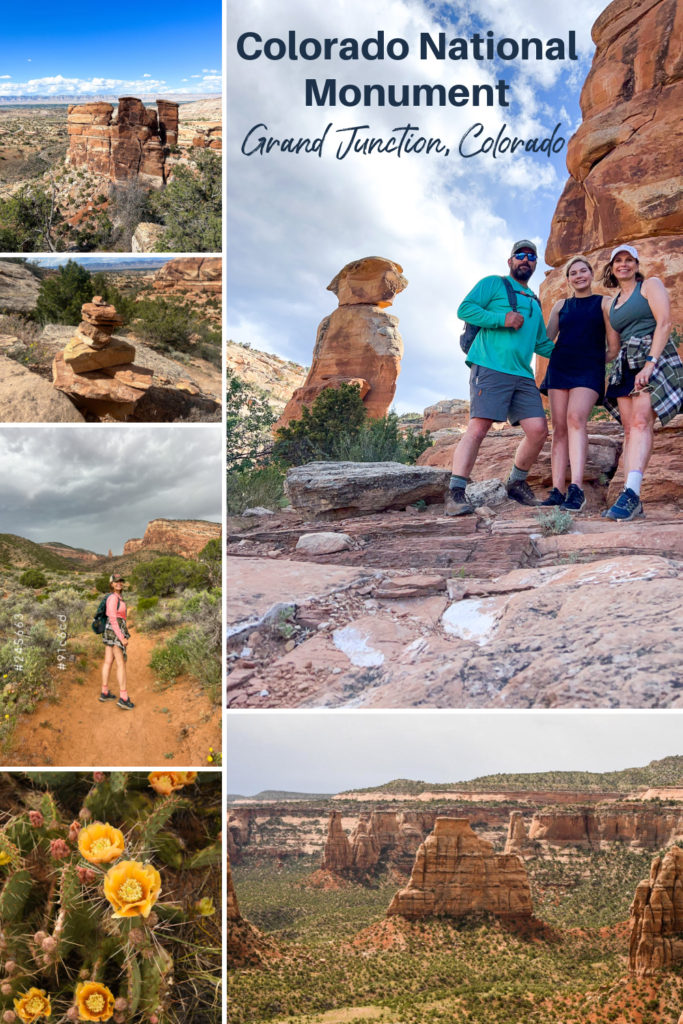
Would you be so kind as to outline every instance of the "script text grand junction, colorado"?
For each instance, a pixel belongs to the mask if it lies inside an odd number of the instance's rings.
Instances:
[[[499,77],[495,84],[429,83],[412,84],[344,83],[330,77],[322,79],[304,78],[304,98],[305,107],[448,107],[480,106],[510,108],[509,82]],[[283,37],[265,38],[256,31],[243,32],[236,40],[237,56],[246,61],[395,61],[405,60],[411,53],[409,41],[400,37],[387,38],[383,30],[360,41],[351,37],[299,38],[294,30]],[[526,38],[496,37],[492,29],[466,38],[447,38],[446,33],[420,33],[418,45],[419,60],[426,62],[564,60],[578,60],[574,31],[568,31],[566,39],[554,37],[544,41],[535,37]],[[393,130],[388,138],[369,138],[363,134],[370,125],[356,125],[335,130],[342,135],[334,155],[341,160],[349,154],[391,153],[399,157],[406,153],[449,155],[451,147],[439,138],[426,138],[418,134],[418,126],[406,124]],[[458,143],[458,154],[465,157],[487,154],[494,157],[509,151],[513,153],[520,147],[529,152],[557,153],[566,145],[558,124],[547,138],[526,140],[508,136],[505,124],[496,135],[480,139],[485,127],[478,122],[470,127]],[[250,128],[242,142],[241,151],[245,156],[266,155],[275,149],[284,153],[313,153],[320,157],[333,126],[329,123],[317,138],[276,138],[267,135],[268,125],[260,123]]]

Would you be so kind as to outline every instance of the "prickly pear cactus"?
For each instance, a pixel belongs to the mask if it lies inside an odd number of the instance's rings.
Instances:
[[[97,773],[39,773],[13,774],[14,810],[0,814],[0,1022],[38,1024],[43,1020],[136,1022],[151,1024],[201,1024],[220,1020],[220,933],[213,900],[205,894],[213,887],[220,907],[220,774],[215,772]]]

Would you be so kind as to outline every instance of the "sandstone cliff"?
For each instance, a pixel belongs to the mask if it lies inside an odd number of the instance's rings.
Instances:
[[[403,352],[403,343],[397,327],[399,320],[383,311],[409,283],[402,275],[402,267],[392,261],[377,257],[367,257],[348,263],[327,286],[338,298],[339,308],[321,322],[318,328],[311,369],[303,386],[294,393],[276,425],[276,429],[300,417],[303,405],[310,407],[319,393],[326,388],[346,383],[358,383],[369,416],[377,418],[387,414],[393,400]]]
[[[581,92],[582,124],[567,146],[567,164],[570,175],[556,209],[545,254],[546,261],[556,269],[548,275],[540,290],[546,317],[553,302],[567,294],[563,265],[569,257],[580,252],[588,256],[597,270],[605,266],[612,248],[623,241],[637,245],[644,273],[661,277],[673,297],[674,324],[680,323],[683,312],[683,251],[681,245],[683,218],[680,155],[683,132],[680,115],[683,98],[683,6],[675,0],[614,0],[599,17],[591,30],[596,49],[591,69]]]
[[[161,185],[166,179],[165,160],[166,154],[165,147],[176,146],[178,135],[178,103],[157,100],[157,111],[145,107],[141,100],[134,97],[120,97],[116,116],[112,104],[99,102],[73,105],[68,106],[67,127],[69,138],[68,160],[75,167],[85,167],[114,181],[123,181],[139,177],[151,184]]]
[[[649,806],[622,804],[603,804],[594,808],[586,807],[569,810],[548,810],[534,814],[529,827],[528,840],[542,842],[554,846],[575,846],[600,849],[617,842],[636,850],[658,850],[671,843],[683,840],[683,807],[664,808],[657,805]]]
[[[218,257],[183,257],[170,260],[154,274],[153,287],[155,292],[165,295],[192,295],[193,301],[197,298],[216,296],[220,296],[222,292],[222,259]]]
[[[122,551],[124,555],[143,549],[150,549],[189,558],[197,555],[209,541],[221,538],[221,524],[197,520],[178,520],[156,519],[149,523],[143,537],[127,540]]]
[[[352,864],[351,847],[347,836],[342,826],[341,813],[337,811],[331,811],[329,819],[328,832],[323,851],[322,869],[344,877],[349,871]]]
[[[683,962],[683,848],[675,847],[660,857],[656,857],[652,864],[650,878],[638,884],[631,910],[631,928],[629,958],[630,969],[638,975],[651,974],[657,970]]]
[[[437,818],[434,831],[419,848],[408,886],[395,895],[387,912],[411,919],[432,916],[460,917],[473,913],[488,913],[507,918],[531,918],[533,913],[530,888],[524,864],[518,856],[495,854],[491,844],[478,838],[465,819]]]
[[[271,407],[276,415],[280,415],[295,391],[301,387],[307,375],[307,368],[291,361],[285,360],[273,354],[262,352],[229,340],[224,346],[224,356],[227,368],[242,380],[265,392]]]
[[[40,282],[37,277],[22,265],[4,260],[0,260],[0,312],[28,312],[35,308],[40,287]]]

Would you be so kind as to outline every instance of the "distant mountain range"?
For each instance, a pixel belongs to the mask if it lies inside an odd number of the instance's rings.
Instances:
[[[99,102],[118,103],[119,94],[83,94],[75,95],[63,94],[48,96],[43,95],[31,96],[0,96],[0,108],[7,106],[60,106],[66,104]],[[147,103],[153,103],[160,98],[177,102],[181,104],[193,102],[199,100],[216,98],[220,94],[213,93],[186,95],[188,94],[168,93],[161,96],[155,93],[141,94],[136,93],[136,97]]]
[[[69,258],[81,264],[92,272],[105,271],[109,272],[143,270],[153,271],[161,268],[168,262],[170,258],[151,257],[127,258],[105,257],[89,257],[70,256]],[[53,257],[45,257],[35,261],[39,266],[50,268],[60,266],[66,261],[64,257],[57,258]]]

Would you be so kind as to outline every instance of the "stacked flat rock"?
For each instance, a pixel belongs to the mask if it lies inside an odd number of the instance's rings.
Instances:
[[[135,347],[123,339],[113,337],[113,331],[124,322],[115,309],[100,296],[95,296],[92,301],[82,306],[82,321],[64,350],[56,355],[53,364],[53,383],[57,389],[69,395],[79,408],[84,408],[98,415],[110,415],[120,420],[133,412],[136,403],[152,383],[153,371],[134,365]]]

